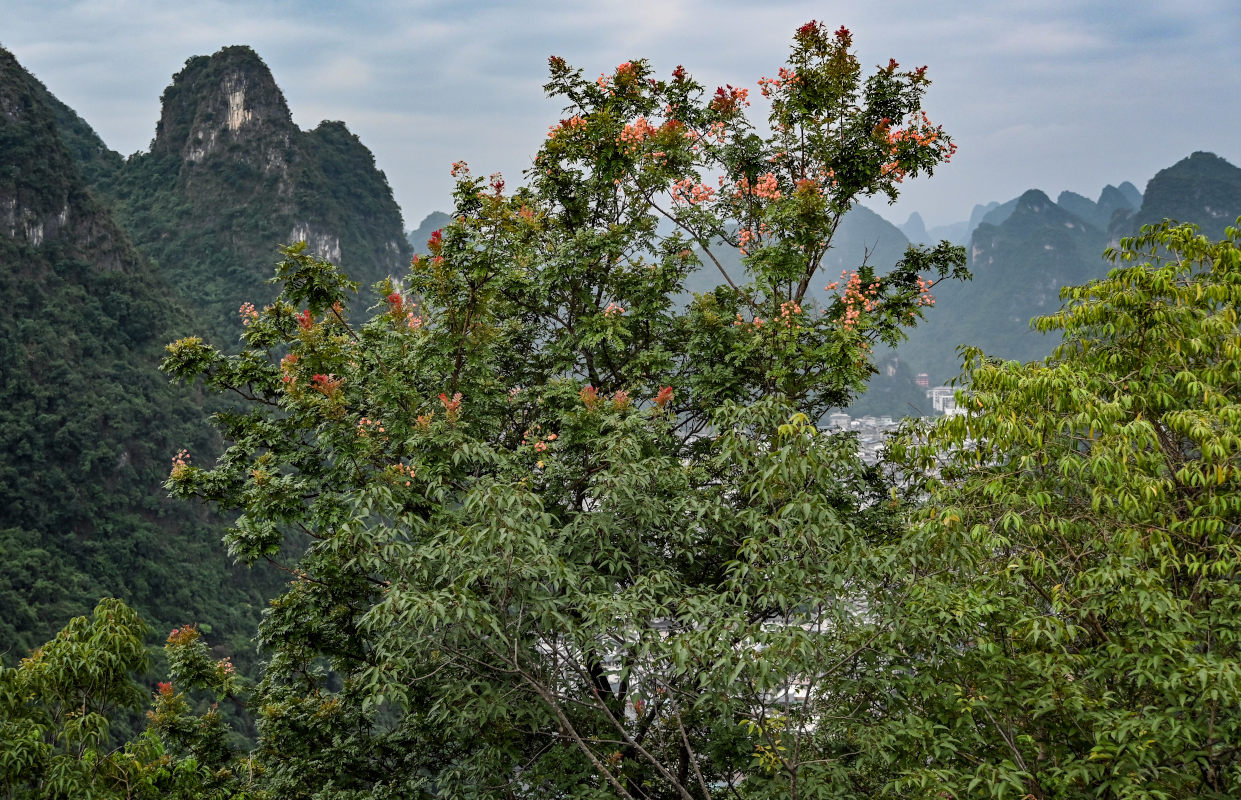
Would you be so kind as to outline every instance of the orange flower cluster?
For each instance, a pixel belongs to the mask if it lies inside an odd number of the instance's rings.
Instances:
[[[597,410],[603,399],[599,397],[598,392],[592,385],[586,385],[579,391],[579,397],[588,410],[592,411]]]
[[[414,310],[418,305],[414,303],[407,303],[402,295],[398,292],[394,292],[388,295],[389,311],[393,318],[394,322],[404,321],[410,330],[418,330],[424,323],[423,318],[417,315]]]
[[[292,373],[299,359],[296,354],[290,353],[281,358],[280,366],[283,374],[281,379],[283,383],[287,385],[293,383],[296,378]]]
[[[170,477],[174,479],[182,477],[189,468],[190,454],[185,448],[179,450],[172,460],[172,467]]]
[[[621,143],[627,145],[627,149],[632,152],[645,140],[655,135],[658,131],[657,127],[652,126],[645,116],[640,116],[631,123],[625,125],[619,137]]]
[[[439,400],[444,408],[444,413],[448,418],[449,422],[455,422],[462,412],[462,393],[458,392],[454,393],[452,399],[448,399],[448,394],[441,392],[439,395]]]
[[[748,95],[748,89],[734,87],[729,84],[724,87],[719,87],[709,105],[711,109],[721,114],[731,114],[736,112],[741,108],[749,106]]]
[[[533,447],[537,452],[541,453],[547,450],[551,442],[558,440],[558,435],[554,433],[550,433],[545,436],[540,435],[541,425],[536,424],[534,428],[526,431],[522,438],[522,445],[530,444],[533,439]]]
[[[363,417],[359,421],[357,428],[357,433],[360,438],[366,438],[372,431],[380,433],[385,433],[385,428],[382,424],[367,417]]]
[[[769,172],[759,176],[752,186],[749,181],[744,175],[737,180],[734,196],[740,198],[748,194],[767,200],[778,200],[781,196],[778,186],[778,182],[774,173]]]
[[[674,394],[671,386],[665,386],[660,388],[654,400],[655,405],[660,409],[664,409],[672,402]]]
[[[803,178],[796,181],[795,186],[795,194],[806,196],[813,195],[821,195],[821,185],[816,181],[809,178]]]
[[[571,132],[585,128],[587,124],[585,120],[578,115],[572,117],[567,119],[560,120],[558,124],[549,127],[548,134],[548,138],[553,138],[563,132]]]
[[[791,86],[799,81],[799,78],[794,70],[786,67],[781,67],[778,72],[778,78],[759,77],[758,83],[761,92],[764,97],[770,97],[772,93],[787,86]]]
[[[920,121],[911,120],[907,127],[894,130],[889,130],[892,120],[885,117],[876,128],[877,132],[885,136],[891,154],[895,155],[901,143],[912,142],[915,146],[935,149],[947,164],[957,150],[957,144],[939,141],[943,131],[942,126],[933,125],[925,112],[920,112]],[[899,184],[906,173],[897,160],[883,164],[879,173],[884,176],[891,175]]]
[[[191,625],[188,625],[172,629],[166,640],[166,645],[181,646],[191,644],[199,638],[199,632],[195,626]]]
[[[244,302],[239,309],[239,315],[243,326],[247,326],[252,322],[258,319],[259,314],[254,305],[249,302]]]
[[[626,309],[612,302],[609,302],[608,306],[604,309],[603,313],[605,317],[610,317],[624,314]]]
[[[417,469],[413,466],[398,463],[391,466],[391,468],[397,477],[396,480],[404,482],[407,487],[411,485],[411,479],[415,477]]]
[[[674,183],[671,189],[673,203],[694,205],[710,201],[715,193],[715,189],[700,183],[695,184],[692,178],[685,178]]]
[[[311,379],[312,388],[321,393],[327,398],[332,399],[338,395],[340,387],[343,382],[343,378],[339,378],[331,374],[314,374]]]

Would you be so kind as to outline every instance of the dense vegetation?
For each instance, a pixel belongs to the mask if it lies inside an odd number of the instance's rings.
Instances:
[[[144,692],[146,626],[128,605],[107,599],[13,668],[0,667],[0,789],[11,797],[349,798],[394,797],[850,798],[854,797],[1223,798],[1241,794],[1241,404],[1241,233],[1229,227],[1222,242],[1165,223],[1111,249],[1107,278],[1062,290],[1063,308],[1036,325],[1063,338],[1051,358],[1022,365],[968,353],[963,416],[908,429],[879,467],[863,464],[852,436],[817,429],[822,411],[854,399],[874,369],[871,351],[919,321],[937,283],[965,272],[959,247],[909,248],[885,275],[865,266],[835,280],[830,253],[852,204],[940,166],[954,148],[920,110],[927,76],[892,63],[864,77],[847,32],[810,23],[797,30],[790,63],[760,84],[773,103],[766,139],[749,122],[745,90],[704,91],[680,66],[665,80],[636,60],[592,80],[553,57],[548,90],[568,103],[522,187],[476,177],[461,163],[452,223],[432,233],[408,276],[385,283],[378,309],[353,299],[357,285],[301,244],[283,249],[278,299],[241,312],[242,352],[184,335],[165,349],[167,372],[243,402],[215,416],[227,451],[177,455],[166,488],[240,514],[224,542],[242,564],[279,561],[291,575],[258,629],[266,660],[257,684],[239,675],[206,626],[176,625],[164,642],[172,680]],[[146,523],[173,549],[190,521],[161,519],[159,503],[130,518],[127,476],[159,460],[138,444],[134,419],[166,412],[150,404],[168,391],[167,436],[203,436],[198,401],[155,383],[140,360],[125,373],[113,340],[140,354],[192,321],[87,194],[54,127],[66,120],[6,72],[0,145],[23,159],[0,162],[0,196],[20,211],[2,251],[9,286],[30,298],[4,327],[5,393],[28,403],[3,428],[20,454],[67,458],[53,485],[5,498],[23,517],[14,542],[56,541],[43,515],[76,535],[54,559],[52,580],[77,580],[69,555],[95,541],[143,545]],[[1016,231],[1037,215],[1084,252],[1095,236],[1042,196],[1026,195],[992,228]],[[254,713],[258,738],[241,746],[213,701]],[[65,398],[49,389],[81,359],[101,366]],[[147,734],[109,739],[149,703]],[[719,276],[686,304],[685,288],[707,266]],[[324,148],[350,147],[344,128],[321,126]],[[213,578],[198,563],[183,592]],[[36,506],[48,487],[73,501]],[[122,590],[140,604],[151,585]]]
[[[173,624],[188,614],[216,625],[222,647],[252,649],[247,642],[263,602],[250,574],[233,569],[217,547],[219,519],[164,499],[160,490],[170,454],[183,445],[205,454],[213,452],[213,438],[205,429],[201,398],[167,383],[157,370],[163,342],[201,325],[135,251],[88,189],[71,153],[59,137],[55,110],[45,103],[46,91],[4,51],[0,53],[0,205],[9,215],[0,234],[0,394],[0,634],[5,662],[18,658],[102,596],[123,597],[155,624]]]
[[[476,178],[460,163],[455,223],[434,236],[404,287],[389,285],[386,306],[368,318],[349,306],[346,281],[328,265],[294,247],[278,270],[286,293],[248,321],[245,351],[231,358],[194,337],[171,344],[166,367],[173,375],[255,395],[251,412],[224,420],[232,447],[215,466],[178,465],[171,489],[243,510],[227,544],[243,562],[274,556],[294,567],[296,579],[274,602],[259,635],[270,660],[250,702],[259,712],[260,787],[280,797],[467,795],[485,786],[494,795],[669,797],[725,791],[800,797],[874,777],[831,764],[831,753],[850,749],[860,701],[872,692],[850,654],[869,626],[861,610],[887,591],[867,550],[897,533],[881,473],[862,464],[851,437],[818,436],[812,421],[862,388],[874,341],[893,341],[919,316],[932,283],[961,269],[960,248],[910,249],[886,277],[862,268],[816,303],[808,287],[833,281],[822,269],[841,217],[861,195],[895,195],[899,180],[928,173],[952,154],[951,140],[920,113],[925,71],[889,66],[864,77],[847,33],[811,23],[798,30],[790,66],[764,86],[772,101],[772,136],[761,139],[747,117],[744,90],[705,92],[681,67],[662,80],[642,61],[626,62],[596,81],[552,58],[550,90],[570,106],[536,157],[530,184],[510,191],[502,177]],[[715,288],[684,308],[674,300],[699,261],[692,246],[719,271]],[[778,699],[792,680],[819,677],[800,707]],[[713,260],[717,239],[747,251],[739,270]],[[282,543],[289,529],[304,533],[304,548]],[[659,234],[661,216],[676,232]]]

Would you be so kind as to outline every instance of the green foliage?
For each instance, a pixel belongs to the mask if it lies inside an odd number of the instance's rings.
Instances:
[[[136,613],[117,600],[106,599],[99,602],[92,617],[75,617],[53,640],[35,650],[15,668],[0,667],[0,793],[9,798],[158,797],[153,781],[157,771],[158,744],[143,738],[123,747],[109,747],[109,728],[119,713],[140,708],[146,696],[132,675],[145,669],[147,656],[142,640],[147,630]]]
[[[940,471],[908,544],[911,569],[930,576],[912,585],[902,612],[910,624],[895,633],[910,670],[900,693],[910,699],[910,715],[892,721],[893,748],[917,755],[907,761],[901,796],[1224,798],[1241,794],[1241,539],[1241,342],[1236,311],[1241,305],[1241,251],[1236,227],[1218,243],[1166,222],[1108,252],[1115,267],[1104,280],[1063,290],[1064,309],[1036,322],[1040,330],[1063,330],[1065,342],[1044,363],[998,363],[972,351],[961,401],[969,413],[943,422],[905,452],[916,468]]]
[[[947,136],[919,114],[926,76],[891,65],[863,79],[847,32],[811,23],[797,31],[790,67],[769,83],[774,134],[764,139],[745,116],[746,93],[726,86],[710,96],[680,68],[662,81],[640,60],[592,81],[554,57],[548,89],[570,105],[536,157],[528,185],[509,193],[502,178],[476,179],[459,163],[454,224],[434,234],[407,279],[384,282],[380,305],[365,314],[349,309],[348,283],[304,248],[286,248],[278,273],[287,291],[271,305],[248,314],[241,354],[229,356],[193,337],[169,345],[164,368],[175,377],[247,398],[248,407],[216,418],[231,446],[213,466],[178,463],[167,484],[173,492],[241,511],[225,542],[240,561],[282,560],[292,581],[272,603],[259,637],[269,660],[249,702],[259,718],[258,769],[227,766],[277,797],[696,797],[732,791],[748,797],[847,797],[882,779],[882,766],[857,738],[883,699],[869,607],[885,602],[887,565],[874,554],[899,536],[883,477],[860,462],[852,437],[820,434],[811,420],[857,392],[870,372],[870,345],[895,341],[919,317],[925,290],[963,264],[960,248],[912,249],[889,275],[862,268],[824,304],[807,296],[841,217],[860,195],[895,196],[900,178],[929,172],[952,152]],[[684,308],[674,300],[700,259],[720,273],[720,283]],[[727,270],[711,250],[717,239],[747,250],[740,269]],[[209,666],[190,652],[176,664],[203,679]],[[168,731],[184,717],[170,688]],[[676,225],[672,236],[658,233],[660,218]]]

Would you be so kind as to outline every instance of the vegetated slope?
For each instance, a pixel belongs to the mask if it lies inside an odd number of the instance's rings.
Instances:
[[[1183,223],[1192,223],[1200,226],[1202,234],[1212,239],[1221,238],[1226,227],[1233,225],[1241,214],[1241,169],[1211,153],[1195,152],[1186,158],[1159,172],[1148,183],[1141,207],[1131,221],[1129,233],[1136,233],[1140,226],[1158,222],[1166,218]]]
[[[255,573],[232,568],[220,545],[220,521],[168,500],[161,485],[180,446],[205,455],[210,448],[200,404],[184,387],[172,387],[157,368],[165,343],[198,327],[167,285],[133,247],[89,189],[75,155],[94,133],[82,122],[82,135],[67,142],[57,131],[66,115],[48,102],[49,94],[8,52],[0,49],[0,297],[0,464],[0,659],[11,661],[50,637],[71,617],[87,612],[102,595],[124,598],[157,627],[201,619],[235,647],[246,646],[264,600]]]
[[[936,304],[926,323],[898,350],[913,372],[927,372],[932,384],[943,383],[957,375],[961,363],[955,349],[963,344],[981,347],[987,353],[1006,359],[1030,360],[1046,356],[1054,343],[1029,328],[1031,317],[1052,312],[1059,308],[1059,291],[1062,286],[1080,284],[1107,273],[1101,254],[1107,243],[1105,232],[1050,200],[1043,192],[1031,189],[1015,200],[1011,213],[998,224],[983,221],[972,236],[968,263],[974,279],[966,284],[943,284],[935,290]]]
[[[132,156],[114,174],[102,176],[97,185],[137,244],[188,302],[202,309],[213,341],[228,345],[237,338],[236,311],[244,301],[262,305],[276,294],[266,283],[277,257],[276,246],[304,239],[313,252],[337,264],[365,285],[407,270],[411,251],[405,239],[400,213],[384,174],[376,168],[372,154],[341,122],[323,122],[312,131],[302,131],[293,123],[286,101],[265,64],[249,47],[233,46],[209,56],[191,57],[163,94],[161,116],[150,152]]]
[[[1129,182],[1103,188],[1097,201],[1063,191],[1055,204],[1035,189],[988,212],[972,235],[968,266],[975,277],[971,283],[940,286],[936,293],[937,305],[925,324],[897,352],[912,372],[927,372],[933,385],[957,376],[961,363],[955,349],[962,344],[973,345],[996,357],[1026,361],[1047,357],[1055,342],[1030,330],[1030,319],[1056,310],[1059,288],[1103,277],[1110,267],[1101,257],[1103,249],[1138,231],[1141,226],[1167,219],[1198,224],[1209,238],[1220,238],[1225,227],[1241,216],[1241,170],[1212,154],[1198,152],[1155,174],[1142,194]]]

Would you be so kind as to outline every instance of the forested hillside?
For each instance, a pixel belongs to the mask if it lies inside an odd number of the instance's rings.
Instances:
[[[202,327],[202,320],[143,258],[86,186],[86,173],[98,174],[99,162],[81,158],[88,152],[109,159],[89,144],[94,133],[64,107],[49,102],[50,94],[5,51],[0,49],[0,298],[0,550],[0,640],[5,661],[16,659],[103,596],[124,597],[160,628],[189,618],[205,620],[219,631],[225,649],[246,646],[264,600],[254,572],[233,568],[219,546],[222,521],[186,504],[167,501],[163,487],[172,454],[185,447],[199,458],[214,453],[201,398],[182,387],[171,387],[157,368],[165,343]],[[73,123],[81,135],[64,138],[65,123]]]
[[[1241,216],[1241,170],[1212,154],[1196,153],[1159,172],[1149,182],[1143,195],[1129,182],[1103,188],[1097,202],[1072,192],[1061,192],[1054,204],[1045,193],[1033,189],[1007,202],[981,208],[970,238],[969,267],[973,277],[969,283],[945,285],[936,291],[936,307],[927,314],[927,324],[896,350],[903,370],[928,373],[931,385],[944,383],[958,375],[962,364],[956,348],[966,344],[979,346],[995,357],[1024,361],[1038,360],[1049,355],[1055,341],[1029,328],[1031,318],[1058,309],[1060,289],[1105,276],[1110,266],[1101,257],[1104,248],[1164,218],[1199,225],[1208,236],[1222,236],[1225,225]],[[909,413],[896,407],[886,413]]]

